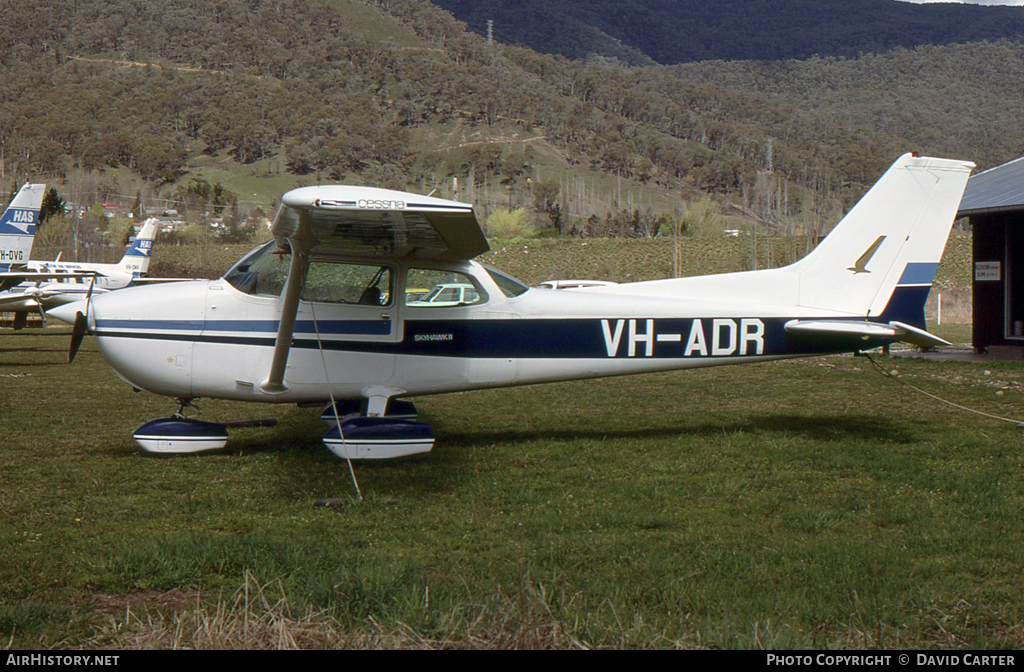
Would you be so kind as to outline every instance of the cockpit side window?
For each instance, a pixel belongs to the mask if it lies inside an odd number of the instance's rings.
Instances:
[[[391,305],[394,300],[394,271],[388,266],[349,263],[330,259],[312,258],[308,265],[305,282],[300,298],[305,301],[354,304],[383,307]],[[225,274],[224,279],[241,292],[255,296],[276,297],[281,296],[290,268],[291,254],[280,252],[272,241],[255,249],[240,260]]]
[[[405,295],[404,300],[406,306],[417,308],[444,308],[484,304],[488,299],[488,295],[469,275],[455,271],[413,268],[406,273]]]
[[[301,296],[302,300],[309,301],[356,304],[381,307],[391,305],[394,293],[393,274],[391,267],[360,264],[315,259],[310,262],[304,287]]]

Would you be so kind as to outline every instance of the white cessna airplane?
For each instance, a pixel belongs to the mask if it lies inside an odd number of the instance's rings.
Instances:
[[[179,399],[176,415],[147,423],[134,434],[140,445],[150,452],[193,452],[224,447],[228,434],[222,425],[185,418],[181,409],[196,397],[287,403],[328,403],[324,415],[334,422],[324,439],[331,451],[346,458],[385,458],[429,451],[435,439],[429,427],[414,420],[414,407],[402,398],[435,393],[761,361],[807,355],[865,350],[900,340],[924,346],[948,344],[925,330],[924,304],[973,163],[908,155],[900,158],[811,254],[785,268],[624,284],[565,292],[532,288],[471,260],[489,248],[469,204],[371,188],[332,186],[299,188],[285,194],[272,228],[275,239],[244,256],[219,280],[133,288],[95,297],[50,312],[65,321],[76,321],[77,341],[85,331],[95,336],[101,354],[123,380],[139,389]],[[457,303],[423,301],[430,289],[442,285],[474,288]]]
[[[129,286],[138,280],[148,269],[153,242],[157,229],[155,220],[148,220],[143,225],[120,261],[116,264],[50,261],[29,261],[19,266],[18,270],[9,273],[6,286],[0,285],[0,307],[0,312],[12,311],[17,313],[15,329],[24,324],[28,312],[44,310],[68,303],[77,302],[93,292],[99,294]]]

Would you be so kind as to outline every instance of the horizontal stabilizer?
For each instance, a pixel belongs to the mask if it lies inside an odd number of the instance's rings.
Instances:
[[[840,339],[845,341],[855,337],[865,341],[875,338],[905,342],[922,347],[948,346],[950,343],[926,331],[901,322],[877,323],[865,321],[839,320],[793,320],[785,324],[785,330],[790,333],[821,337],[824,341]]]
[[[902,341],[923,347],[951,346],[951,343],[924,330],[898,321],[892,321],[891,325],[906,332],[898,339]]]

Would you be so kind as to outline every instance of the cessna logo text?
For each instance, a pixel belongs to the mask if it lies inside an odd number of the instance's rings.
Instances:
[[[376,209],[399,210],[404,210],[406,206],[405,201],[391,200],[377,200],[361,199],[357,201],[357,207],[365,209]]]
[[[761,355],[764,351],[765,326],[761,320],[756,318],[692,319],[688,329],[669,331],[662,331],[656,328],[657,319],[638,319],[601,320],[602,331],[608,357],[653,357],[655,344],[667,344],[677,351],[673,355],[680,357],[732,356]],[[664,357],[664,346],[659,346],[660,351]],[[677,328],[679,322],[673,321]]]

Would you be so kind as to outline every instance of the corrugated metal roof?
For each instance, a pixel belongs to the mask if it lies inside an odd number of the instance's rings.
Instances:
[[[1006,211],[1024,211],[1024,156],[1017,159],[974,175],[968,180],[957,216],[964,216]]]

